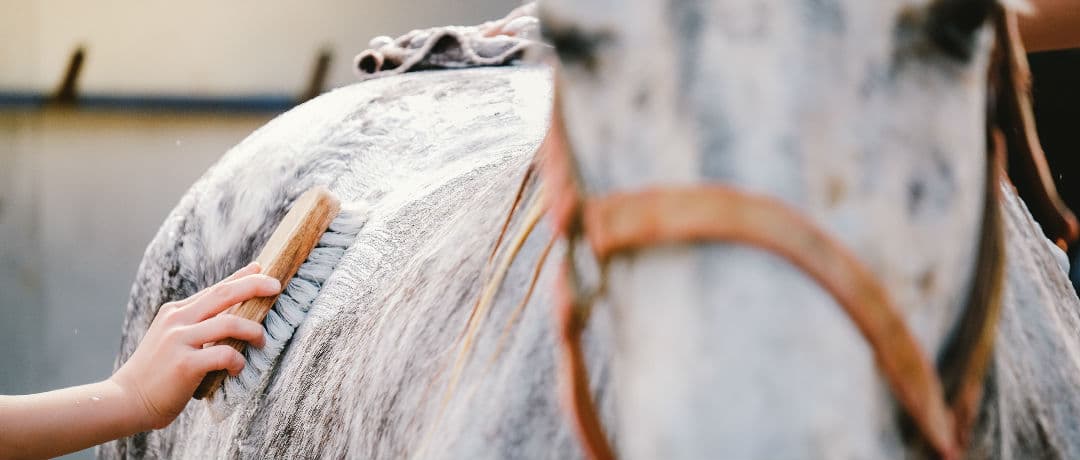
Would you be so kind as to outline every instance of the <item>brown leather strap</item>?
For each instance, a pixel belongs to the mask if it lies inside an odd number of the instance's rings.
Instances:
[[[1063,247],[1075,242],[1080,234],[1080,226],[1075,215],[1059,196],[1037,133],[1030,97],[1030,73],[1024,48],[1020,37],[1016,14],[999,7],[996,22],[997,51],[1000,55],[1000,61],[994,70],[1000,73],[994,77],[1000,80],[996,97],[998,125],[1002,128],[1007,142],[1007,161],[1009,172],[1018,192],[1042,227],[1046,236]]]
[[[959,454],[953,417],[946,405],[941,385],[932,367],[879,282],[849,251],[784,203],[718,185],[679,189],[657,189],[635,193],[617,194],[598,199],[588,199],[582,208],[579,202],[554,200],[578,195],[574,181],[566,176],[548,182],[557,191],[553,199],[557,224],[569,237],[583,216],[584,232],[601,264],[615,253],[661,244],[724,241],[749,244],[782,256],[816,280],[838,301],[870,344],[878,364],[898,400],[934,449],[944,458],[956,458]],[[604,435],[589,389],[580,338],[585,323],[582,296],[569,273],[572,268],[568,259],[560,290],[559,319],[563,357],[563,382],[575,426],[588,454],[593,458],[612,458],[613,451]],[[550,160],[570,162],[560,115],[556,111],[549,135],[542,150],[548,155],[547,174],[553,169]],[[558,184],[574,188],[558,190]]]
[[[780,201],[718,185],[709,185],[690,188],[668,188],[613,195],[587,201],[584,210],[586,235],[601,262],[621,252],[664,244],[704,242],[730,242],[750,245],[783,257],[812,278],[834,297],[869,343],[878,366],[899,402],[935,450],[947,458],[956,458],[960,448],[956,445],[954,423],[935,370],[877,278],[848,250],[800,214]]]
[[[557,83],[555,87],[551,124],[538,153],[546,189],[555,191],[545,196],[555,233],[565,237],[567,242],[566,256],[556,286],[556,317],[560,343],[561,361],[558,365],[563,404],[587,457],[594,460],[613,460],[615,455],[602,426],[590,389],[588,373],[581,342],[581,337],[587,322],[589,305],[583,304],[581,290],[577,283],[571,258],[581,226],[580,216],[582,197],[577,184],[576,169],[573,165],[564,125]]]
[[[587,457],[594,460],[611,460],[615,458],[614,452],[603,430],[589,384],[588,370],[585,362],[581,339],[588,317],[589,307],[581,303],[573,274],[573,269],[570,260],[566,260],[558,282],[556,314],[562,360],[560,364],[561,385],[564,393],[563,404],[568,413],[572,415],[571,420]]]

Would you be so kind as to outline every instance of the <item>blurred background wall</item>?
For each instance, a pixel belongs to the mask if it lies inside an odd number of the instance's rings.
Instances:
[[[289,101],[305,89],[320,50],[328,50],[332,58],[325,81],[325,89],[352,83],[351,60],[375,35],[397,35],[414,28],[448,24],[473,24],[501,16],[520,3],[514,0],[313,0],[302,2],[275,0],[188,0],[181,2],[157,0],[0,0],[0,394],[23,394],[85,383],[108,377],[119,345],[122,317],[133,276],[144,249],[179,197],[221,154],[285,107],[267,109],[266,101]],[[161,98],[182,103],[167,107],[51,107],[11,104],[13,100],[45,98],[59,86],[73,51],[82,45],[87,50],[77,86],[80,94],[132,100]],[[213,107],[214,98],[253,102],[243,110]],[[196,110],[177,108],[188,98],[210,101]],[[70,457],[91,458],[91,450]]]
[[[352,82],[351,59],[376,35],[396,36],[415,28],[452,24],[468,25],[502,16],[521,2],[514,0],[325,0],[290,1],[278,0],[174,0],[0,0],[0,89],[50,89],[57,83],[72,49],[81,42],[88,47],[89,57],[82,81],[84,90],[132,93],[209,94],[291,93],[300,89],[307,76],[311,62],[320,47],[330,47],[336,58],[329,80],[332,87]]]

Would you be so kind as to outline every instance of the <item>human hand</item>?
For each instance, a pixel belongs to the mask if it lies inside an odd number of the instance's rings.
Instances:
[[[144,427],[163,428],[173,421],[182,411],[205,374],[211,371],[225,369],[232,375],[238,374],[245,365],[243,355],[228,345],[203,346],[227,338],[246,341],[257,347],[264,345],[264,332],[262,324],[230,314],[219,314],[234,305],[254,297],[263,297],[279,294],[282,289],[278,280],[258,273],[262,269],[255,262],[222,281],[183,300],[163,304],[136,350],[124,365],[109,379],[123,390],[127,398],[135,402],[133,410],[144,413],[136,414]]]

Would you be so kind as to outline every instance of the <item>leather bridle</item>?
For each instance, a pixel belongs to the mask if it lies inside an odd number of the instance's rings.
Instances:
[[[1000,130],[1002,123],[1014,125],[1026,115],[1014,109],[1030,102],[1008,99],[1027,95],[1018,89],[1026,66],[1015,61],[1023,58],[1014,16],[1001,9],[995,17],[998,41],[991,70],[987,114],[987,173],[982,226],[974,277],[965,310],[937,360],[939,371],[914,337],[881,281],[849,250],[798,211],[777,200],[720,184],[659,188],[591,197],[583,192],[566,134],[557,87],[551,126],[540,149],[550,215],[555,228],[568,244],[558,287],[557,314],[562,360],[559,367],[566,407],[588,458],[614,459],[614,452],[603,430],[591,393],[581,339],[593,302],[603,294],[604,268],[613,257],[654,246],[718,242],[745,244],[778,255],[808,275],[835,299],[872,349],[875,362],[903,413],[932,454],[945,459],[962,458],[977,420],[999,314],[1004,260],[1003,234],[999,208],[1002,156],[1017,143],[1015,130]],[[577,244],[587,240],[601,269],[600,287],[590,291],[581,285],[572,259]]]

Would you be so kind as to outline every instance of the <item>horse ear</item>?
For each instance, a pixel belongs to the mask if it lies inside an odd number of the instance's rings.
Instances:
[[[987,21],[994,9],[998,7],[998,0],[934,0],[929,6],[927,22],[927,31],[932,40],[947,54],[956,58],[966,60],[970,58],[975,49],[977,33]]]

